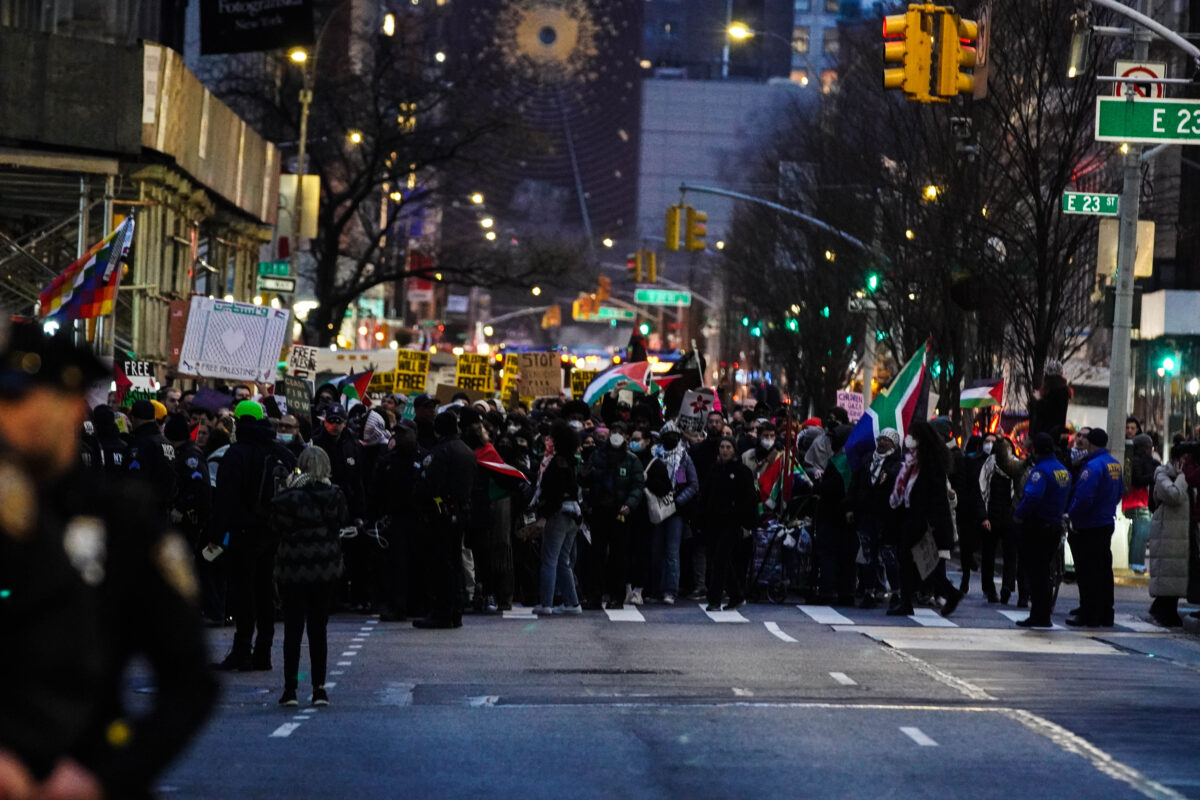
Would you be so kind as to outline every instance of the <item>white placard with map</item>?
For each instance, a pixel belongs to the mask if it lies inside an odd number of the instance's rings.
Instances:
[[[288,311],[245,303],[220,301],[212,298],[194,296],[192,300],[179,363],[180,374],[245,381],[274,382],[280,353],[290,328],[290,316]]]

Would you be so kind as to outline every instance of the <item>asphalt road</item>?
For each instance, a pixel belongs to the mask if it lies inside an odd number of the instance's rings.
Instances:
[[[424,631],[359,615],[337,615],[330,624],[330,707],[313,710],[302,675],[300,709],[279,708],[282,626],[277,629],[274,673],[228,674],[218,713],[190,750],[159,782],[164,798],[476,797],[555,798],[797,797],[814,798],[959,797],[1200,798],[1200,639],[1147,624],[1145,588],[1118,588],[1118,626],[1112,629],[1025,631],[973,593],[949,622],[929,613],[915,619],[887,617],[884,612],[758,604],[716,619],[696,604],[645,607],[616,621],[603,611],[565,618],[469,616],[458,631]],[[232,632],[214,631],[213,655],[223,655]],[[1073,606],[1074,587],[1066,586],[1058,608]]]

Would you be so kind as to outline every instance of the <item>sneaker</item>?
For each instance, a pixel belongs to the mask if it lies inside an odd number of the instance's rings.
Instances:
[[[278,702],[279,706],[291,707],[295,707],[299,705],[296,689],[292,688],[285,689]]]
[[[670,594],[664,594],[661,602],[666,605],[674,605],[676,600],[675,596]]]
[[[583,611],[582,607],[578,604],[571,606],[561,605],[553,607],[553,613],[556,615],[581,615]]]
[[[640,588],[632,588],[625,601],[633,605],[643,605],[644,602],[643,597],[643,590]]]
[[[218,671],[236,671],[245,672],[252,671],[253,667],[251,657],[247,655],[235,654],[231,652],[222,661],[211,664],[211,668]]]
[[[532,613],[538,616],[548,616],[553,614],[554,610],[550,607],[539,605],[532,608]]]
[[[312,701],[312,706],[324,707],[329,705],[329,700],[327,692],[324,686],[313,688]]]

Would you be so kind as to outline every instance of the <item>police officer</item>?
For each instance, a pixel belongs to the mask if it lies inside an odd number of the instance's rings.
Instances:
[[[413,625],[418,628],[457,628],[462,624],[464,582],[462,566],[462,550],[465,526],[470,514],[470,503],[477,463],[475,455],[460,438],[457,417],[449,412],[441,412],[434,420],[434,430],[439,439],[424,462],[416,496],[426,502],[426,515],[428,519],[432,612],[425,618],[414,620]]]
[[[1068,539],[1074,559],[1080,604],[1074,615],[1066,620],[1066,624],[1077,627],[1112,627],[1114,615],[1114,598],[1111,545],[1116,509],[1124,490],[1121,464],[1107,451],[1108,435],[1102,428],[1091,428],[1085,436],[1084,447],[1087,451],[1087,460],[1075,484],[1068,511],[1071,527]]]
[[[206,462],[202,452],[190,438],[190,427],[186,417],[179,412],[168,415],[163,433],[175,452],[176,483],[177,489],[171,512],[171,522],[185,534],[197,554],[207,542],[200,539],[210,514],[212,503],[212,490]]]
[[[1062,516],[1067,507],[1071,484],[1070,473],[1054,454],[1054,441],[1048,433],[1038,433],[1032,441],[1035,462],[1026,479],[1022,500],[1014,513],[1014,520],[1021,526],[1020,557],[1026,567],[1030,588],[1031,607],[1028,618],[1016,622],[1017,626],[1029,628],[1051,628],[1051,564],[1060,543],[1062,534]]]
[[[154,505],[166,520],[177,490],[174,448],[167,442],[157,421],[153,401],[139,400],[132,404],[130,414],[133,426],[130,442],[130,450],[127,463],[128,471],[142,479],[152,491],[156,501]]]
[[[108,374],[95,357],[64,340],[46,338],[37,325],[21,324],[0,333],[0,644],[0,684],[8,689],[0,711],[0,797],[146,798],[155,778],[180,751],[210,712],[217,687],[204,666],[205,648],[186,543],[143,512],[149,502],[145,488],[125,476],[70,471],[77,459],[86,385]],[[123,675],[133,657],[141,655],[154,671],[157,690],[144,713],[130,714],[122,704]]]

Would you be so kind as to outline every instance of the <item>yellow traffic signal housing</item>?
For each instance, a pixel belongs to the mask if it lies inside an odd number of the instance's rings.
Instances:
[[[641,251],[627,254],[626,266],[627,268],[627,277],[636,283],[640,283],[642,278],[642,272]]]
[[[646,278],[649,283],[657,283],[657,264],[656,253],[653,251],[644,251],[645,256],[644,261],[646,268]]]
[[[940,14],[937,46],[938,54],[934,92],[941,97],[951,97],[961,93],[968,94],[974,90],[974,75],[969,72],[962,72],[963,68],[970,69],[976,65],[976,52],[975,45],[978,38],[978,24],[975,20],[963,19],[950,10]]]
[[[681,212],[681,206],[677,205],[672,205],[668,207],[666,214],[665,235],[665,246],[668,251],[677,251],[679,247],[681,232],[680,220]]]
[[[702,251],[706,249],[705,241],[707,216],[705,212],[698,211],[690,205],[686,207],[686,214],[685,249],[689,251]]]
[[[556,304],[547,309],[542,318],[541,327],[544,329],[561,326],[561,308]]]
[[[599,276],[597,283],[597,290],[595,296],[597,301],[601,302],[610,298],[611,294],[611,279],[605,276]]]
[[[902,89],[909,98],[921,102],[939,102],[930,93],[931,71],[933,52],[933,16],[922,11],[911,9],[905,13],[885,16],[883,27],[884,44],[884,61],[902,66],[884,69],[883,84],[885,89]]]

